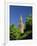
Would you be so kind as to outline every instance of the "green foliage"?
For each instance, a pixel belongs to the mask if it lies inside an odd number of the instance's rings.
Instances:
[[[26,30],[32,30],[32,16],[28,16],[27,18],[26,16]]]
[[[32,29],[31,25],[32,27],[32,16],[28,16],[30,17],[26,17],[26,21],[25,26],[26,24],[26,29],[24,33],[21,33],[18,27],[17,28],[14,24],[10,25],[10,40],[20,40],[27,37],[30,33],[32,33],[31,29],[32,31],[31,27]]]
[[[15,25],[11,25],[10,28],[10,35],[11,39],[18,39],[20,36],[20,30],[18,28],[17,29]]]

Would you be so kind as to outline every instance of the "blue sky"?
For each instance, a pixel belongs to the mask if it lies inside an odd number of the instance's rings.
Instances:
[[[32,15],[32,6],[14,6],[10,5],[9,9],[10,7],[10,24],[15,24],[17,26],[19,22],[19,18],[21,15],[23,19],[23,23],[25,23],[26,19],[26,16]]]

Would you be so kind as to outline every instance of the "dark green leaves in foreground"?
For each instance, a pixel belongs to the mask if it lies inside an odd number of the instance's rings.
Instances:
[[[10,25],[10,40],[18,40],[27,39],[31,39],[32,37],[32,16],[28,16],[30,17],[26,17],[26,19],[25,26],[26,24],[24,31],[24,33],[21,33],[18,27],[17,28],[14,24]]]

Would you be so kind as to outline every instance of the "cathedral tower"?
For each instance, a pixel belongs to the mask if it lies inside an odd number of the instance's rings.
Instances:
[[[22,18],[22,16],[20,16],[19,21],[19,28],[21,33],[24,33],[24,26]]]

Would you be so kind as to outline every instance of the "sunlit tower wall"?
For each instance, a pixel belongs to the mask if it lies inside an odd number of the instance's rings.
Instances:
[[[24,33],[24,26],[22,18],[22,16],[20,16],[19,21],[19,28],[21,33]]]

